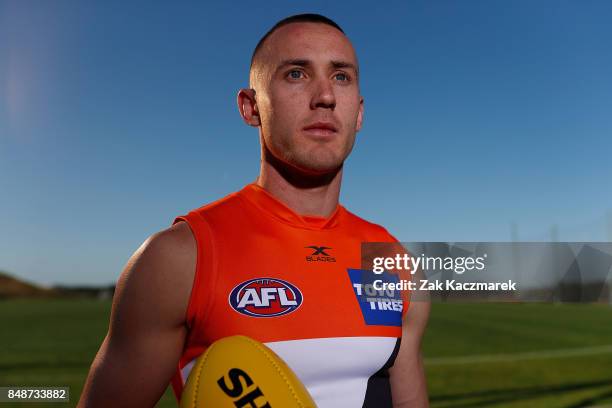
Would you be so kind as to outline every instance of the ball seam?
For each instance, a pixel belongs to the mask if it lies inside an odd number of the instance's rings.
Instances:
[[[246,341],[247,340],[253,345],[260,349],[271,364],[276,370],[280,375],[288,387],[293,397],[298,404],[300,408],[304,407],[303,403],[300,401],[294,388],[286,376],[275,361],[271,357],[266,349],[261,347],[260,344],[245,336]]]

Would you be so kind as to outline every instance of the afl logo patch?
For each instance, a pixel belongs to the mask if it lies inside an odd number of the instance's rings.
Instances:
[[[250,316],[259,317],[274,317],[288,314],[298,309],[301,305],[303,301],[303,296],[300,290],[292,284],[283,280],[271,278],[257,278],[242,283],[235,287],[231,292],[229,298],[229,302],[232,308],[239,313]]]

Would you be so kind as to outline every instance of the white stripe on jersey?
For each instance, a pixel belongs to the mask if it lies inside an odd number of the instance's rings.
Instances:
[[[340,337],[271,342],[265,344],[284,360],[306,387],[316,403],[318,408],[348,408],[361,407],[364,401],[369,377],[378,371],[387,361],[391,355],[397,342],[397,337]]]
[[[341,337],[337,338],[323,338],[283,341],[264,343],[287,363],[307,389],[319,408],[348,408],[361,407],[364,402],[368,380],[375,373],[386,363],[393,352],[397,341],[396,337]],[[184,384],[195,363],[195,359],[186,364],[181,371]]]

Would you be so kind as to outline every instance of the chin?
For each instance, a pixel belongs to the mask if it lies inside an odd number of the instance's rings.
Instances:
[[[311,154],[301,160],[294,161],[293,165],[301,171],[305,173],[317,175],[322,175],[335,172],[342,167],[344,161],[340,158],[336,157],[323,157],[326,155],[321,155]]]

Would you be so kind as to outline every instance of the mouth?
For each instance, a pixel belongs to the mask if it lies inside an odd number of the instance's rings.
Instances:
[[[311,124],[304,127],[303,131],[310,135],[322,137],[327,137],[335,135],[338,131],[337,127],[333,123],[329,122],[316,122]]]

